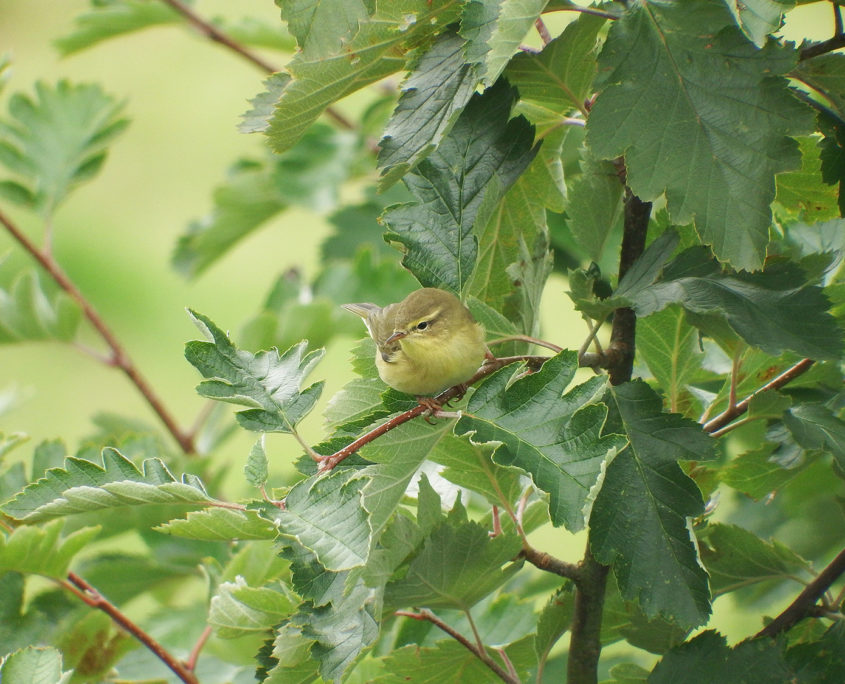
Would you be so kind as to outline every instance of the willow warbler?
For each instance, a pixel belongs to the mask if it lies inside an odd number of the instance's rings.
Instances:
[[[371,303],[344,304],[344,308],[362,317],[370,335],[377,345],[375,361],[381,379],[389,386],[401,392],[419,396],[432,396],[449,387],[464,383],[478,370],[487,352],[483,329],[457,297],[446,291],[433,288],[423,288],[412,293],[399,303],[390,304],[383,308]]]

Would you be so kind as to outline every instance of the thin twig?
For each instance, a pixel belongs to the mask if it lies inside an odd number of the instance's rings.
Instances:
[[[547,553],[537,550],[524,541],[520,555],[537,568],[544,571],[552,573],[571,580],[577,584],[580,580],[581,576],[577,565],[560,560]]]
[[[619,18],[617,15],[599,9],[588,7],[581,7],[571,6],[569,7],[561,7],[556,11],[563,11],[576,12],[601,17],[610,20],[615,20]]]
[[[84,315],[99,334],[109,348],[112,355],[109,363],[120,369],[136,387],[165,426],[168,431],[186,454],[194,453],[195,449],[191,436],[183,432],[177,424],[175,419],[165,407],[161,400],[134,364],[114,334],[108,327],[93,306],[64,272],[51,255],[43,251],[22,232],[1,210],[0,221],[12,236],[45,270],[50,276],[80,307]]]
[[[789,630],[793,626],[814,611],[817,602],[837,579],[845,572],[845,550],[842,550],[831,562],[798,596],[789,606],[765,627],[757,633],[754,637],[774,637]]]
[[[831,52],[832,52],[845,46],[845,34],[838,34],[827,40],[820,42],[808,45],[800,49],[798,58],[799,62]]]
[[[192,672],[195,671],[197,662],[200,654],[202,650],[212,633],[213,629],[211,625],[207,625],[197,640],[197,641],[192,649],[188,659],[185,663],[187,669]]]
[[[591,343],[596,339],[596,335],[604,322],[600,320],[596,320],[591,326],[588,322],[589,334],[579,349],[578,354],[579,363],[584,356]]]
[[[703,429],[707,432],[713,434],[730,423],[736,418],[746,413],[752,399],[765,391],[781,388],[799,376],[808,371],[815,361],[811,359],[803,359],[741,401],[737,402],[733,407],[729,407],[723,412],[703,425]]]
[[[547,27],[541,17],[538,17],[535,21],[534,25],[542,41],[544,46],[549,44],[551,42],[552,38]]]
[[[518,681],[519,680],[518,675],[514,666],[508,655],[503,647],[500,647],[495,649],[504,663],[507,668],[507,670],[512,677]]]
[[[332,454],[322,457],[320,461],[319,472],[323,473],[331,470],[348,457],[373,440],[403,424],[425,413],[430,409],[419,403],[417,406],[397,415],[358,438],[345,447]],[[486,363],[465,384],[470,385],[487,376],[507,365],[520,361],[542,363],[550,357],[527,355],[500,357]],[[442,405],[453,399],[457,398],[462,392],[462,388],[455,386],[446,390],[434,398],[435,402]]]
[[[741,365],[740,353],[737,351],[732,360],[729,391],[728,406],[728,410],[733,410],[736,405],[737,389],[739,376],[739,372]]]
[[[155,655],[186,684],[198,684],[198,680],[191,670],[171,654],[149,634],[137,625],[82,578],[71,571],[68,575],[68,582],[61,582],[62,586],[72,591],[79,598],[88,605],[104,612],[118,625],[137,639]]]
[[[450,626],[441,620],[428,609],[423,609],[418,612],[404,611],[396,611],[394,614],[398,616],[408,617],[417,620],[429,621],[457,641],[477,657],[501,679],[509,684],[520,684],[520,680],[514,677],[495,662],[487,653],[485,649],[477,647],[465,637]]]
[[[209,39],[222,45],[243,57],[256,66],[270,74],[278,72],[280,69],[263,59],[198,15],[189,7],[179,0],[161,0],[182,16],[201,33]],[[351,130],[357,130],[356,125],[343,115],[332,107],[327,107],[324,112],[344,129]]]
[[[488,346],[501,344],[516,341],[520,341],[529,343],[549,349],[557,353],[563,351],[563,348],[551,342],[526,335],[516,334],[494,339],[487,342]]]

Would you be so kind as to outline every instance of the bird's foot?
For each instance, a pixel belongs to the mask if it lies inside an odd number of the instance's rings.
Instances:
[[[417,399],[419,404],[425,408],[426,412],[423,417],[426,422],[433,424],[432,416],[441,410],[442,405],[432,397],[424,397],[418,396]]]

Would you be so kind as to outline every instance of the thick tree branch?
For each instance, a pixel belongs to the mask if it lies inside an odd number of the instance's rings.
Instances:
[[[823,55],[841,48],[845,47],[845,34],[838,34],[827,40],[821,42],[809,44],[799,50],[799,61],[802,61]]]
[[[481,646],[473,643],[440,619],[429,610],[423,609],[418,612],[402,611],[396,611],[394,615],[420,620],[429,621],[457,641],[477,657],[501,679],[509,684],[520,684],[520,680],[498,665]]]
[[[193,453],[195,449],[192,437],[181,429],[174,418],[132,361],[116,337],[92,305],[64,272],[51,254],[41,249],[24,234],[4,213],[0,210],[0,222],[18,243],[42,266],[49,275],[80,307],[84,315],[99,334],[109,348],[112,356],[106,362],[120,369],[136,387],[183,451],[188,454]]]
[[[68,582],[62,584],[88,605],[104,612],[117,624],[137,639],[163,662],[184,684],[199,684],[197,679],[189,667],[177,659],[151,636],[137,625],[82,578],[71,571],[68,575]]]
[[[830,587],[845,571],[845,550],[842,550],[833,560],[798,596],[787,608],[765,627],[754,636],[756,637],[775,637],[787,631],[793,626],[806,617],[817,614],[817,602]]]
[[[577,584],[580,580],[581,576],[579,571],[579,567],[571,563],[566,562],[554,557],[547,553],[537,550],[524,542],[520,555],[533,565],[539,569],[548,572],[573,580]]]

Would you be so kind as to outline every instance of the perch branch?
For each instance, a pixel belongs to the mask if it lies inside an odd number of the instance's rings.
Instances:
[[[195,448],[192,437],[181,429],[147,381],[141,374],[116,337],[98,313],[50,254],[42,250],[23,233],[4,213],[0,210],[0,222],[12,236],[45,270],[49,275],[80,307],[84,315],[99,334],[111,351],[111,357],[105,362],[120,369],[136,387],[186,455],[194,452]]]

